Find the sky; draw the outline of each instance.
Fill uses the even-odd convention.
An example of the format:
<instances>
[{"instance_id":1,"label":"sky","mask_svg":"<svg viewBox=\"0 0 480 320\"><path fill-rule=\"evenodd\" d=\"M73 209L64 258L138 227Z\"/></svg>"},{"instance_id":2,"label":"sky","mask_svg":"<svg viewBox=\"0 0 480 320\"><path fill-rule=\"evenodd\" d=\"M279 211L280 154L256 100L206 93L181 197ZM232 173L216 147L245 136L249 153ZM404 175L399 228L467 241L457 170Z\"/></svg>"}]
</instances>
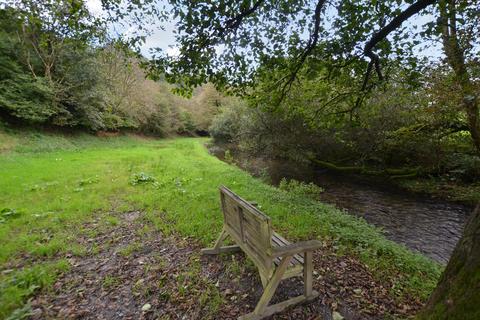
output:
<instances>
[{"instance_id":1,"label":"sky","mask_svg":"<svg viewBox=\"0 0 480 320\"><path fill-rule=\"evenodd\" d=\"M152 33L147 37L145 42L141 47L141 53L146 57L151 57L152 55L150 49L153 48L159 48L171 56L177 56L179 51L175 46L175 23L173 19L168 22L162 22L162 25L152 26ZM442 51L439 45L434 45L430 44L429 48L421 50L417 49L417 54L422 57L427 57L435 60L442 56ZM95 15L100 16L103 14L101 0L86 0L87 8ZM420 16L416 15L405 23L413 25L413 24L420 25L428 21L432 17L424 16ZM136 31L133 29L120 30L116 29L114 33L121 33L124 35L132 34Z\"/></svg>"},{"instance_id":2,"label":"sky","mask_svg":"<svg viewBox=\"0 0 480 320\"><path fill-rule=\"evenodd\" d=\"M178 49L174 48L175 42L174 32L175 26L174 21L169 21L171 22L162 23L162 26L153 26L151 35L147 36L145 43L141 47L141 53L147 57L151 57L150 48L160 48L169 55L173 56L178 55ZM101 0L86 0L87 6L91 13L97 16L101 16L103 13L101 2ZM133 33L136 30L130 29L120 31L125 35ZM116 32L119 32L117 29Z\"/></svg>"}]
</instances>

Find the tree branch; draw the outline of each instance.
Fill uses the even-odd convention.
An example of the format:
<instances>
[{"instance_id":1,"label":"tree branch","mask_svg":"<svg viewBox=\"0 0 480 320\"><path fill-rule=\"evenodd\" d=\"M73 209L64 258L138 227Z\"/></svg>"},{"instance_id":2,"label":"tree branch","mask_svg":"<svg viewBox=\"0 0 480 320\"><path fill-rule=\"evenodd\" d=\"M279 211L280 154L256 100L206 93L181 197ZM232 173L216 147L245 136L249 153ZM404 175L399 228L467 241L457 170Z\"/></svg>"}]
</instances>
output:
<instances>
[{"instance_id":1,"label":"tree branch","mask_svg":"<svg viewBox=\"0 0 480 320\"><path fill-rule=\"evenodd\" d=\"M403 11L385 26L375 33L365 45L363 51L364 55L370 58L370 61L367 68L361 90L361 91L365 92L374 66L378 79L383 80L380 64L379 57L373 50L378 43L383 40L392 32L401 26L403 22L404 22L427 7L436 3L438 0L419 0ZM352 111L359 107L364 97L358 97L356 102Z\"/></svg>"},{"instance_id":2,"label":"tree branch","mask_svg":"<svg viewBox=\"0 0 480 320\"><path fill-rule=\"evenodd\" d=\"M366 56L370 58L370 63L373 64L380 80L384 79L383 78L380 67L379 58L377 54L372 51L378 43L383 40L392 32L401 26L403 22L407 20L411 17L427 7L437 2L437 0L420 0L415 3L411 5L397 16L384 27L377 31L365 45L363 52ZM372 67L368 67L362 90L366 87L370 74Z\"/></svg>"},{"instance_id":3,"label":"tree branch","mask_svg":"<svg viewBox=\"0 0 480 320\"><path fill-rule=\"evenodd\" d=\"M314 17L314 29L310 35L310 37L306 47L302 53L296 60L297 60L294 70L290 74L287 80L282 87L281 93L278 104L282 102L286 94L290 89L293 83L296 78L298 73L306 60L318 43L319 37L321 17L321 12L326 1L327 0L318 0L315 10Z\"/></svg>"},{"instance_id":4,"label":"tree branch","mask_svg":"<svg viewBox=\"0 0 480 320\"><path fill-rule=\"evenodd\" d=\"M234 17L227 20L224 27L223 28L219 30L219 35L220 37L224 35L227 30L233 30L238 28L241 24L244 18L252 14L263 4L264 0L259 0L251 7L245 10L240 12L240 14Z\"/></svg>"}]
</instances>

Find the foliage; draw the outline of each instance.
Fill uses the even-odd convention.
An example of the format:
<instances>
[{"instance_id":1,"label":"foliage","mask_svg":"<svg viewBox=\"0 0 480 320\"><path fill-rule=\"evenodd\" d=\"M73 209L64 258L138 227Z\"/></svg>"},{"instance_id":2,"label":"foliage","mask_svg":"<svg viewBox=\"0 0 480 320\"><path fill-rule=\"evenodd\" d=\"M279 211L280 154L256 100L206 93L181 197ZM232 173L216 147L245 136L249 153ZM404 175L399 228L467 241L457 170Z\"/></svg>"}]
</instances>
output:
<instances>
[{"instance_id":1,"label":"foliage","mask_svg":"<svg viewBox=\"0 0 480 320\"><path fill-rule=\"evenodd\" d=\"M106 38L104 20L90 15L83 1L53 0L41 3L19 0L11 0L0 11L0 104L0 115L8 121L88 129L92 131L115 131L128 129L160 136L177 134L193 135L197 133L206 134L211 121L218 108L230 100L208 85L197 89L191 100L178 97L171 92L175 87L161 81L149 80L140 65L144 63L144 59L130 49L129 45L119 39L111 40Z\"/></svg>"},{"instance_id":2,"label":"foliage","mask_svg":"<svg viewBox=\"0 0 480 320\"><path fill-rule=\"evenodd\" d=\"M56 108L51 104L53 92L43 77L34 77L30 74L26 73L22 66L18 61L16 56L19 43L4 30L8 30L5 25L7 20L11 20L11 12L4 10L0 10L0 24L1 28L0 35L0 110L3 110L14 116L30 122L41 122L46 120L50 116L56 112Z\"/></svg>"},{"instance_id":3,"label":"foliage","mask_svg":"<svg viewBox=\"0 0 480 320\"><path fill-rule=\"evenodd\" d=\"M424 70L425 75L418 75L414 85L405 79L409 74L399 66L392 70L390 82L383 85L382 92L372 92L365 100L366 108L350 109L355 100L349 90L350 83L354 80L348 72L334 82L325 82L323 77L310 77L307 71L299 73L300 82L294 84L280 106L273 104L267 95L263 95L261 86L255 97L248 98L249 108L223 108L222 113L215 117L211 129L211 133L216 142L234 142L246 153L274 158L284 158L301 162L309 161L313 158L342 166L364 167L373 171L413 168L421 175L447 176L458 181L472 182L479 177L479 164L470 140L465 114L458 112L458 105L452 102L444 88L448 86L449 78L444 65L435 65ZM266 82L263 86L268 87L272 83Z\"/></svg>"},{"instance_id":4,"label":"foliage","mask_svg":"<svg viewBox=\"0 0 480 320\"><path fill-rule=\"evenodd\" d=\"M321 110L354 118L356 109L369 107L371 92L378 96L388 90L394 93L396 88L384 84L391 80L391 73L404 73L402 86L416 85L416 79L431 62L427 57L415 52L437 50L436 43L441 42L451 80L449 93L454 110L461 111L467 120L465 124L478 153L480 149L480 109L478 103L478 65L480 23L478 19L479 1L435 1L431 0L409 1L342 1L305 0L257 1L237 1L225 0L205 3L185 0L177 0L169 9L177 20L176 39L179 55L174 57L161 53L152 62L151 72L163 74L167 80L180 86L178 91L189 94L192 88L210 81L218 87L252 99L256 105L267 105L269 109L292 109L297 114L301 113L309 101L321 101ZM310 122L324 124L314 114L301 114L300 118ZM295 103L284 104L291 94L296 96ZM321 79L312 86L311 79ZM306 97L299 97L299 90Z\"/></svg>"},{"instance_id":5,"label":"foliage","mask_svg":"<svg viewBox=\"0 0 480 320\"><path fill-rule=\"evenodd\" d=\"M236 1L226 0L201 3L184 0L174 1L169 9L177 20L177 39L180 55L174 58L161 53L154 62L154 67L165 73L168 80L182 85L185 90L206 82L213 82L219 87L227 87L243 93L248 93L251 86L257 84L256 77L263 72L255 67L268 62L273 68L281 70L276 74L266 73L277 85L270 88L269 92L275 101L285 93L298 69L304 62L317 61L324 61L336 69L345 59L357 74L364 74L366 67L365 54L362 47L378 30L385 26L389 19L398 15L412 2L406 1L303 1L284 0L280 1ZM412 54L412 48L419 44L420 31L416 28L418 23L412 22L412 27L397 28L390 32L390 37L381 40L375 49L376 53L383 59L393 56L401 58L415 70L417 61ZM356 82L359 88L362 82Z\"/></svg>"},{"instance_id":6,"label":"foliage","mask_svg":"<svg viewBox=\"0 0 480 320\"><path fill-rule=\"evenodd\" d=\"M246 107L242 101L236 101L238 102L228 105L227 105L220 109L217 115L213 118L210 126L208 130L215 142L222 143L228 143L235 142L238 138L242 130L241 126L245 124L241 119L246 110L245 109Z\"/></svg>"},{"instance_id":7,"label":"foliage","mask_svg":"<svg viewBox=\"0 0 480 320\"><path fill-rule=\"evenodd\" d=\"M295 179L288 180L283 177L279 184L278 188L280 189L299 196L310 196L316 198L325 190L311 182L307 183L295 180Z\"/></svg>"},{"instance_id":8,"label":"foliage","mask_svg":"<svg viewBox=\"0 0 480 320\"><path fill-rule=\"evenodd\" d=\"M137 185L141 184L150 183L156 182L156 179L153 177L143 172L139 172L141 173L137 173L133 174L130 180L130 184L133 185Z\"/></svg>"}]
</instances>

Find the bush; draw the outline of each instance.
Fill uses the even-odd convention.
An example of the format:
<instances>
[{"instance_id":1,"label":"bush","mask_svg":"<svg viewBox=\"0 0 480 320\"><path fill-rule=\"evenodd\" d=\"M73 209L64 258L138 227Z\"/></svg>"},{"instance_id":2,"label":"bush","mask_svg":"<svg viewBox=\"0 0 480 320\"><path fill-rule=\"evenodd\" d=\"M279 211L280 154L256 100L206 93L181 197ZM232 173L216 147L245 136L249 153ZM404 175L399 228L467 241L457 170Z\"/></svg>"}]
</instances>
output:
<instances>
[{"instance_id":1,"label":"bush","mask_svg":"<svg viewBox=\"0 0 480 320\"><path fill-rule=\"evenodd\" d=\"M324 192L324 189L318 186L311 182L307 184L308 183L298 181L294 179L288 180L286 178L282 178L278 187L279 189L290 193L295 195L302 196L318 197L322 193Z\"/></svg>"},{"instance_id":2,"label":"bush","mask_svg":"<svg viewBox=\"0 0 480 320\"><path fill-rule=\"evenodd\" d=\"M245 112L245 106L240 103L236 103L224 107L218 115L214 118L210 127L209 126L209 131L215 142L220 143L230 143L235 141L239 137L240 133Z\"/></svg>"},{"instance_id":3,"label":"bush","mask_svg":"<svg viewBox=\"0 0 480 320\"><path fill-rule=\"evenodd\" d=\"M443 170L449 173L452 178L462 180L466 182L471 182L478 181L480 177L480 157L475 155L456 153L445 156L443 163Z\"/></svg>"}]
</instances>

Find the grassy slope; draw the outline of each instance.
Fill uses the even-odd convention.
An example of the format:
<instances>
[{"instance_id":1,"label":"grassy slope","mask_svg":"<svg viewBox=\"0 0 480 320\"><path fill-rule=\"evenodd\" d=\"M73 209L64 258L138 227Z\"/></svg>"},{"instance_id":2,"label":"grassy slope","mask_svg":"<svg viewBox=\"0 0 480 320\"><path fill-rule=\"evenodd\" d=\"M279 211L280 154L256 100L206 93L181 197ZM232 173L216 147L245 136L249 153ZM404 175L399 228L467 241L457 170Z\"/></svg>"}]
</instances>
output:
<instances>
[{"instance_id":1,"label":"grassy slope","mask_svg":"<svg viewBox=\"0 0 480 320\"><path fill-rule=\"evenodd\" d=\"M77 232L94 232L82 229L82 223L99 212L114 212L144 210L157 227L166 232L173 231L194 237L206 244L213 241L221 227L222 220L219 208L218 186L224 184L248 200L256 200L271 218L276 229L291 239L319 238L333 242L340 252L358 255L373 271L375 275L396 282L392 293L400 298L407 293L425 300L439 278L440 268L433 262L385 239L378 230L361 220L345 214L332 207L293 193L287 193L265 184L239 169L210 156L202 144L207 140L199 139L151 140L132 137L103 138L81 135L67 137L34 133L4 133L0 132L0 189L0 210L4 207L17 210L18 214L0 225L0 293L0 319L21 306L34 291L52 284L57 272L68 269L66 254L83 255L86 251L74 241ZM129 183L134 173L144 172L156 178L157 182L134 186Z\"/></svg>"}]
</instances>

